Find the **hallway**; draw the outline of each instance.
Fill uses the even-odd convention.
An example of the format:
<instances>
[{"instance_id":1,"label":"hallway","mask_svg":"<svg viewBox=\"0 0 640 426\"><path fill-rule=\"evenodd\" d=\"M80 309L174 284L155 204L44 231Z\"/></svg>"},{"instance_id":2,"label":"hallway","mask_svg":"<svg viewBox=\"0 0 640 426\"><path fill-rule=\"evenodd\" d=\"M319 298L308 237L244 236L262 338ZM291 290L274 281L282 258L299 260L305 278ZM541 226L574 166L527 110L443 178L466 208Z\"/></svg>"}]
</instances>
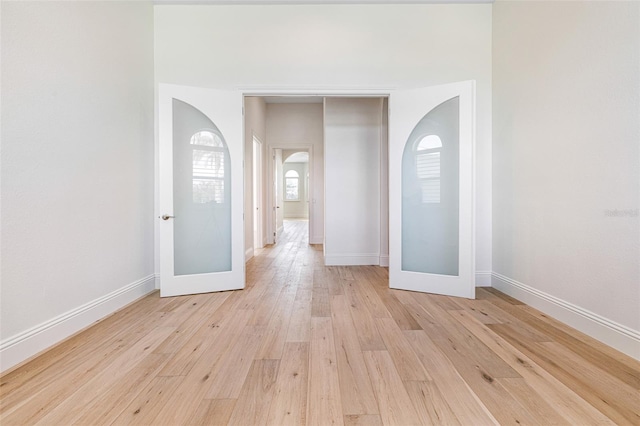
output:
<instances>
[{"instance_id":1,"label":"hallway","mask_svg":"<svg viewBox=\"0 0 640 426\"><path fill-rule=\"evenodd\" d=\"M35 423L69 425L119 424L214 425L356 424L377 425L458 424L465 425L502 424L637 424L640 412L637 401L640 372L639 363L492 289L481 288L475 301L387 289L387 269L379 267L323 267L322 246L308 246L307 221L288 221L277 244L263 248L247 264L246 290L160 299L156 291L1 378L0 422L4 425Z\"/></svg>"}]
</instances>

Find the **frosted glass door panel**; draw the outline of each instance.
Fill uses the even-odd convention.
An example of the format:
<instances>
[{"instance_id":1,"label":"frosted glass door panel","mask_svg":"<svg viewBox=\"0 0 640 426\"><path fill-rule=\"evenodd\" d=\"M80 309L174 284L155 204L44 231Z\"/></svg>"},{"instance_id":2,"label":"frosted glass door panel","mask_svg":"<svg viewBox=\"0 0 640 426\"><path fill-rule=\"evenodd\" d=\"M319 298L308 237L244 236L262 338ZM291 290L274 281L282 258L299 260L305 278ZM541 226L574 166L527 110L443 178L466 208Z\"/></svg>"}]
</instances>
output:
<instances>
[{"instance_id":1,"label":"frosted glass door panel","mask_svg":"<svg viewBox=\"0 0 640 426\"><path fill-rule=\"evenodd\" d=\"M399 90L391 93L389 100L389 284L391 288L469 298L475 298L474 186L475 81L465 81L417 89Z\"/></svg>"},{"instance_id":2,"label":"frosted glass door panel","mask_svg":"<svg viewBox=\"0 0 640 426\"><path fill-rule=\"evenodd\" d=\"M245 273L243 179L242 93L238 91L209 89L160 83L158 87L158 134L159 194L158 209L160 276L160 296L165 297L240 289L244 288Z\"/></svg>"},{"instance_id":3,"label":"frosted glass door panel","mask_svg":"<svg viewBox=\"0 0 640 426\"><path fill-rule=\"evenodd\" d=\"M231 180L229 151L223 135L214 123L200 111L187 103L173 99L173 196L174 228L174 275L184 275L231 271Z\"/></svg>"},{"instance_id":4,"label":"frosted glass door panel","mask_svg":"<svg viewBox=\"0 0 640 426\"><path fill-rule=\"evenodd\" d=\"M413 129L405 146L402 162L402 271L418 272L457 276L459 272L459 98L455 97L442 103L425 115Z\"/></svg>"}]
</instances>

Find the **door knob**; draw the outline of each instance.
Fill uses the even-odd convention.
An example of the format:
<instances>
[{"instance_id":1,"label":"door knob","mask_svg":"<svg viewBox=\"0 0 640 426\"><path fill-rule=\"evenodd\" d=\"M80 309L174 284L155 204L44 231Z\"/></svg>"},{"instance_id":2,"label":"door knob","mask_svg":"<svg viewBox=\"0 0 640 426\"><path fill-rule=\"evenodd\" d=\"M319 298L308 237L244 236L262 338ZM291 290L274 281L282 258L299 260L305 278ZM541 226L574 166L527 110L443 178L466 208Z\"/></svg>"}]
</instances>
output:
<instances>
[{"instance_id":1,"label":"door knob","mask_svg":"<svg viewBox=\"0 0 640 426\"><path fill-rule=\"evenodd\" d=\"M161 218L166 221L167 220L171 218L174 218L174 216L168 215L164 214L166 215L162 215Z\"/></svg>"}]
</instances>

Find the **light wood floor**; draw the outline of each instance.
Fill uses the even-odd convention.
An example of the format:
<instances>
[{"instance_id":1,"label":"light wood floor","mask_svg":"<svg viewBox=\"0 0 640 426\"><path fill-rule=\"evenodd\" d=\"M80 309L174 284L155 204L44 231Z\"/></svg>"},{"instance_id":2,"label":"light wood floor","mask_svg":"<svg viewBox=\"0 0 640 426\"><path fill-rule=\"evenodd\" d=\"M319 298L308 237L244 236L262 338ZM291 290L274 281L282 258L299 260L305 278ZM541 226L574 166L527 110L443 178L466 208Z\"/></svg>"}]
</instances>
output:
<instances>
[{"instance_id":1,"label":"light wood floor","mask_svg":"<svg viewBox=\"0 0 640 426\"><path fill-rule=\"evenodd\" d=\"M204 424L263 425L307 424L388 425L446 424L457 425L514 424L544 425L559 424L640 424L640 364L521 303L492 289L478 289L478 300L472 301L387 289L387 270L379 267L323 267L321 247L307 245L306 222L289 222L278 245L266 248L247 264L248 287L242 291L161 299L155 292L1 378L0 424L81 424Z\"/></svg>"}]
</instances>

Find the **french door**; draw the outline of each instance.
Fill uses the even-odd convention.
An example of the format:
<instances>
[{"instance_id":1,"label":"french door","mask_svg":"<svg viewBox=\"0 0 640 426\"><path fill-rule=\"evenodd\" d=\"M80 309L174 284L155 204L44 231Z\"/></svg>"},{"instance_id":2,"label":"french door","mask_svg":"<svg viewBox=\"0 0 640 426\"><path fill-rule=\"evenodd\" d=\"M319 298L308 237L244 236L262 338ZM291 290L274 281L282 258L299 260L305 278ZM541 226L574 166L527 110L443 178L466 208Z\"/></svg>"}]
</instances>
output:
<instances>
[{"instance_id":1,"label":"french door","mask_svg":"<svg viewBox=\"0 0 640 426\"><path fill-rule=\"evenodd\" d=\"M400 289L474 298L474 161L475 83L470 81L413 90L394 91L389 96L389 211L390 287ZM160 231L161 297L244 288L244 278L242 93L235 91L222 91L182 86L161 84L159 88L160 192L161 225Z\"/></svg>"},{"instance_id":2,"label":"french door","mask_svg":"<svg viewBox=\"0 0 640 426\"><path fill-rule=\"evenodd\" d=\"M394 91L390 94L389 182L390 286L392 288L471 298L475 298L474 235L474 159L475 85L473 81L469 81L413 90Z\"/></svg>"},{"instance_id":3,"label":"french door","mask_svg":"<svg viewBox=\"0 0 640 426\"><path fill-rule=\"evenodd\" d=\"M161 297L239 289L244 288L245 276L244 263L243 182L242 93L235 91L223 91L174 85L160 84L159 89L159 121L160 251Z\"/></svg>"}]
</instances>

